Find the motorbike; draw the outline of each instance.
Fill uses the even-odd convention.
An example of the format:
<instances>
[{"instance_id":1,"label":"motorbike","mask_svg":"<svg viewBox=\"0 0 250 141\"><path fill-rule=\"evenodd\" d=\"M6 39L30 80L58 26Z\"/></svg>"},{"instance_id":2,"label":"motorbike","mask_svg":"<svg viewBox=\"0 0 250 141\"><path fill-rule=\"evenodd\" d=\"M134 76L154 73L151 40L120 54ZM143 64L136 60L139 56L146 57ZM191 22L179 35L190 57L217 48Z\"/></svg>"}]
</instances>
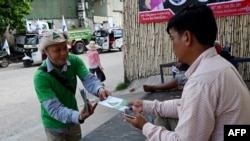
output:
<instances>
[{"instance_id":1,"label":"motorbike","mask_svg":"<svg viewBox=\"0 0 250 141\"><path fill-rule=\"evenodd\" d=\"M7 67L8 67L9 63L9 56L7 52L8 51L0 51L0 67L4 68Z\"/></svg>"}]
</instances>

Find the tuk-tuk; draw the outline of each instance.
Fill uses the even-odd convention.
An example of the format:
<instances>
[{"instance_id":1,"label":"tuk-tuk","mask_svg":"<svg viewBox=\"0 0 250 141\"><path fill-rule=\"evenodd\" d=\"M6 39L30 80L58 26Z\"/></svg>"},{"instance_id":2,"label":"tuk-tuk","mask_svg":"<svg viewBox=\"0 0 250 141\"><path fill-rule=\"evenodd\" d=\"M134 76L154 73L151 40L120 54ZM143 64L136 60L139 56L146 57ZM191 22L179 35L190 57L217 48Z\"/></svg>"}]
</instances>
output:
<instances>
[{"instance_id":1,"label":"tuk-tuk","mask_svg":"<svg viewBox=\"0 0 250 141\"><path fill-rule=\"evenodd\" d=\"M19 36L16 41L17 43L17 45L16 50L17 50L24 53L24 57L22 59L24 67L30 67L34 64L38 64L42 63L42 61L47 57L43 54L42 54L38 48L39 42L39 34L27 34L23 36Z\"/></svg>"},{"instance_id":2,"label":"tuk-tuk","mask_svg":"<svg viewBox=\"0 0 250 141\"><path fill-rule=\"evenodd\" d=\"M97 30L94 32L95 40L96 44L100 46L100 48L98 48L99 52L105 51L103 50L109 51L113 49L119 49L117 50L122 51L123 44L122 35L122 29L115 28L108 30L109 29L104 29L100 28L102 29Z\"/></svg>"}]
</instances>

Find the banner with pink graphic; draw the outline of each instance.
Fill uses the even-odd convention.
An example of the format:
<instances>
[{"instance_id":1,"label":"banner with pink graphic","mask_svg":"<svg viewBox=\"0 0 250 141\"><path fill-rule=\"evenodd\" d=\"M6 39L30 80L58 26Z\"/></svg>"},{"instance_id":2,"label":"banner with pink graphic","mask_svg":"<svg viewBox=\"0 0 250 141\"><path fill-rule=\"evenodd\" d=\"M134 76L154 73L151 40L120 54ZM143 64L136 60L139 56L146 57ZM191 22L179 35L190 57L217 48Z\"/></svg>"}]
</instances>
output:
<instances>
[{"instance_id":1,"label":"banner with pink graphic","mask_svg":"<svg viewBox=\"0 0 250 141\"><path fill-rule=\"evenodd\" d=\"M246 14L250 14L250 0L138 0L139 10L139 19L140 23L164 22L168 21L177 11L192 3L198 2L206 4L211 7L214 13L215 17L227 16L238 15Z\"/></svg>"}]
</instances>

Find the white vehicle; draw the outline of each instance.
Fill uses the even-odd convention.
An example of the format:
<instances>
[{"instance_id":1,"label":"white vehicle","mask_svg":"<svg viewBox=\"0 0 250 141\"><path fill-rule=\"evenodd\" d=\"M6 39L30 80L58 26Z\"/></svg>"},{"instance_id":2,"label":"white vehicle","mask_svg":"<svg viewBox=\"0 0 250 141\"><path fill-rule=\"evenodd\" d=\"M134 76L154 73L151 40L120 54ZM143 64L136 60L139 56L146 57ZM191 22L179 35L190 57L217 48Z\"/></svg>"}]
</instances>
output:
<instances>
[{"instance_id":1,"label":"white vehicle","mask_svg":"<svg viewBox=\"0 0 250 141\"><path fill-rule=\"evenodd\" d=\"M30 67L34 64L41 64L42 62L46 57L46 55L41 53L39 49L38 48L40 40L41 37L44 31L49 30L48 22L38 21L36 23L28 22L29 26L30 26L28 32L27 30L26 35L20 35L15 38L16 42L16 44L15 51L19 52L24 53L24 57L22 59L24 67Z\"/></svg>"},{"instance_id":2,"label":"white vehicle","mask_svg":"<svg viewBox=\"0 0 250 141\"><path fill-rule=\"evenodd\" d=\"M42 21L38 21L34 23L29 21L28 24L29 27L27 33L33 33L42 34L44 31L49 30L49 26L47 22Z\"/></svg>"},{"instance_id":3,"label":"white vehicle","mask_svg":"<svg viewBox=\"0 0 250 141\"><path fill-rule=\"evenodd\" d=\"M109 31L104 29L100 29L94 32L95 40L95 42L101 47L97 50L99 50L99 52L105 51L109 51L113 49L119 49L117 50L122 51L123 45L122 33L122 29L113 29Z\"/></svg>"},{"instance_id":4,"label":"white vehicle","mask_svg":"<svg viewBox=\"0 0 250 141\"><path fill-rule=\"evenodd\" d=\"M42 62L46 57L44 54L42 54L38 48L39 44L39 34L25 34L27 35L22 35L17 37L16 40L16 46L15 50L19 52L23 52L24 53L24 57L22 59L24 67L30 67L34 64L41 64Z\"/></svg>"}]
</instances>

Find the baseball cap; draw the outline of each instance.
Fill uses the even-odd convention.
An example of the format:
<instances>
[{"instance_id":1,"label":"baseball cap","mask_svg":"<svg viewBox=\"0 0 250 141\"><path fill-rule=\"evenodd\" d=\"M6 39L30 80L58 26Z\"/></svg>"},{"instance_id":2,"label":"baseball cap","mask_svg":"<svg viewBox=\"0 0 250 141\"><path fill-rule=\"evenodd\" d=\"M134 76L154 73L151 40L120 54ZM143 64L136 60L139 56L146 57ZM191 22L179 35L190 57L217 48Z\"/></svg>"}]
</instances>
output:
<instances>
[{"instance_id":1,"label":"baseball cap","mask_svg":"<svg viewBox=\"0 0 250 141\"><path fill-rule=\"evenodd\" d=\"M69 37L69 33L66 31L63 32L58 30L48 30L50 31L46 31L43 35L40 42L39 49L41 51L47 47L53 45L59 44L65 42L65 43L67 42Z\"/></svg>"}]
</instances>

